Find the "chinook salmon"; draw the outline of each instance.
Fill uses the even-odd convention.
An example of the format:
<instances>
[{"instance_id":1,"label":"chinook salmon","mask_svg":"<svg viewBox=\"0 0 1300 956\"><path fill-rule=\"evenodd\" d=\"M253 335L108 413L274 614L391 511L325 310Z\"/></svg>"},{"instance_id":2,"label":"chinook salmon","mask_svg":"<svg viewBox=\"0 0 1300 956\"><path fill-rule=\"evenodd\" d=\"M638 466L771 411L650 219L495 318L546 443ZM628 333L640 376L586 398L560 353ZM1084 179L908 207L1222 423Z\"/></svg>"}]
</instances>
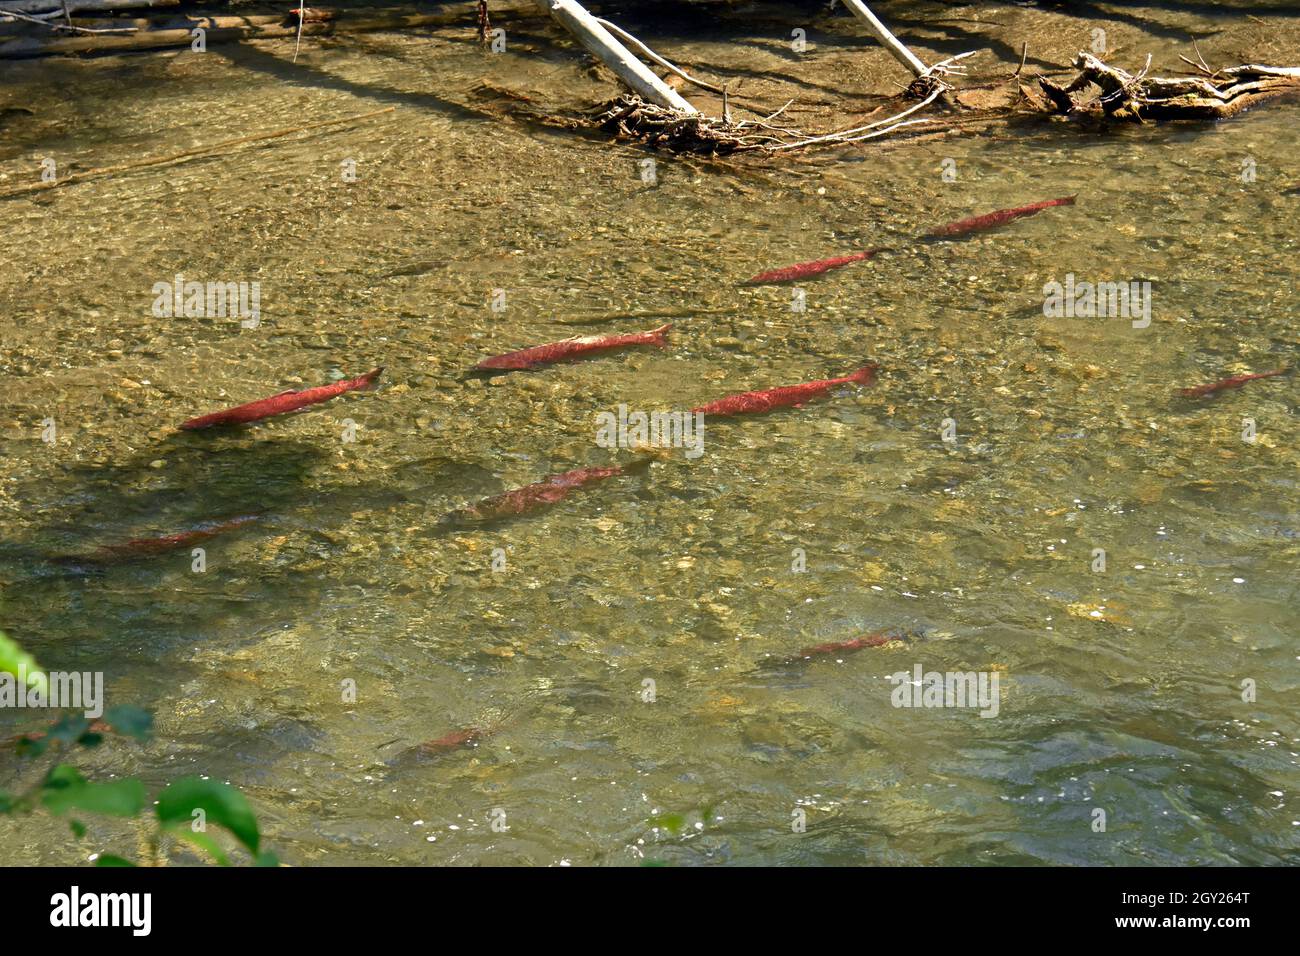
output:
<instances>
[{"instance_id":1,"label":"chinook salmon","mask_svg":"<svg viewBox=\"0 0 1300 956\"><path fill-rule=\"evenodd\" d=\"M1069 196L1039 202L1024 206L996 211L946 224L937 228L926 235L929 239L951 238L989 229L1017 219L1033 215L1045 209L1057 206L1075 205L1076 196Z\"/></svg>"},{"instance_id":2,"label":"chinook salmon","mask_svg":"<svg viewBox=\"0 0 1300 956\"><path fill-rule=\"evenodd\" d=\"M237 516L223 521L205 523L189 530L168 535L133 539L120 543L103 546L89 556L90 561L128 560L133 558L150 556L189 546L242 526L259 520L262 516L257 513Z\"/></svg>"},{"instance_id":3,"label":"chinook salmon","mask_svg":"<svg viewBox=\"0 0 1300 956\"><path fill-rule=\"evenodd\" d=\"M294 411L301 408L327 401L346 392L372 388L384 369L380 366L356 378L338 381L328 385L310 388L298 391L288 390L266 398L188 420L179 425L180 429L193 430L219 426L249 423Z\"/></svg>"},{"instance_id":4,"label":"chinook salmon","mask_svg":"<svg viewBox=\"0 0 1300 956\"><path fill-rule=\"evenodd\" d=\"M485 522L523 514L542 506L557 503L579 488L609 478L638 473L648 468L653 459L647 456L625 465L582 468L547 477L541 481L488 498L444 516L441 523L447 525Z\"/></svg>"},{"instance_id":5,"label":"chinook salmon","mask_svg":"<svg viewBox=\"0 0 1300 956\"><path fill-rule=\"evenodd\" d=\"M795 281L816 276L831 270L840 268L856 262L870 259L883 249L871 249L855 253L795 264L757 274L741 284L746 285L774 284Z\"/></svg>"},{"instance_id":6,"label":"chinook salmon","mask_svg":"<svg viewBox=\"0 0 1300 956\"><path fill-rule=\"evenodd\" d=\"M1257 373L1244 374L1239 376L1226 378L1217 382L1181 389L1180 394L1185 397L1203 397L1223 390L1239 388L1249 382L1279 376L1288 372L1289 368L1281 368L1273 370Z\"/></svg>"},{"instance_id":7,"label":"chinook salmon","mask_svg":"<svg viewBox=\"0 0 1300 956\"><path fill-rule=\"evenodd\" d=\"M474 367L478 370L521 370L574 358L591 353L636 346L651 346L661 348L666 346L665 334L674 327L669 323L655 329L642 332L596 336L574 337L484 359Z\"/></svg>"},{"instance_id":8,"label":"chinook salmon","mask_svg":"<svg viewBox=\"0 0 1300 956\"><path fill-rule=\"evenodd\" d=\"M822 396L837 386L848 384L858 384L867 385L873 382L877 365L873 363L859 369L848 376L732 395L692 409L693 413L722 416L764 412L783 407L799 407L810 399Z\"/></svg>"}]
</instances>

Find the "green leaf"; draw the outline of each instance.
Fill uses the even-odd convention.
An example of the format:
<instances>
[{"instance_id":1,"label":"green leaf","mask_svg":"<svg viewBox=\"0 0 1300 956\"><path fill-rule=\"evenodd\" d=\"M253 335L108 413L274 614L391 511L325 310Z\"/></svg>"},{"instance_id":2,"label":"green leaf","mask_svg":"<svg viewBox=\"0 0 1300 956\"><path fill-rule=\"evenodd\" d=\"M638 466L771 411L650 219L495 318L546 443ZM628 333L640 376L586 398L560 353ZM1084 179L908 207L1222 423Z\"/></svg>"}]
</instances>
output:
<instances>
[{"instance_id":1,"label":"green leaf","mask_svg":"<svg viewBox=\"0 0 1300 956\"><path fill-rule=\"evenodd\" d=\"M246 799L237 789L221 783L196 777L186 777L173 782L159 794L157 808L158 819L167 827L180 823L188 827L193 819L193 810L203 809L207 823L216 823L226 828L256 856L259 848L260 836L256 819Z\"/></svg>"},{"instance_id":2,"label":"green leaf","mask_svg":"<svg viewBox=\"0 0 1300 956\"><path fill-rule=\"evenodd\" d=\"M52 788L70 787L85 782L85 779L75 767L65 764L57 764L48 771L44 784L45 787Z\"/></svg>"},{"instance_id":3,"label":"green leaf","mask_svg":"<svg viewBox=\"0 0 1300 956\"><path fill-rule=\"evenodd\" d=\"M272 851L265 851L257 855L255 862L255 866L260 867L267 867L274 868L279 867L280 863L278 857Z\"/></svg>"},{"instance_id":4,"label":"green leaf","mask_svg":"<svg viewBox=\"0 0 1300 956\"><path fill-rule=\"evenodd\" d=\"M8 814L12 811L14 804L13 797L9 794L4 792L0 792L0 813Z\"/></svg>"},{"instance_id":5,"label":"green leaf","mask_svg":"<svg viewBox=\"0 0 1300 956\"><path fill-rule=\"evenodd\" d=\"M68 765L58 765L50 770L42 786L42 803L51 812L58 815L73 809L116 816L129 817L137 815L145 806L145 791L142 783L134 778L100 783L88 782L76 769Z\"/></svg>"},{"instance_id":6,"label":"green leaf","mask_svg":"<svg viewBox=\"0 0 1300 956\"><path fill-rule=\"evenodd\" d=\"M82 838L86 832L86 826L79 821L74 819L69 821L70 827L75 837L78 839Z\"/></svg>"},{"instance_id":7,"label":"green leaf","mask_svg":"<svg viewBox=\"0 0 1300 956\"><path fill-rule=\"evenodd\" d=\"M12 679L16 684L20 674L24 674L28 687L39 688L43 694L48 694L48 681L46 675L34 658L10 638L0 632L0 672L6 672L13 675Z\"/></svg>"},{"instance_id":8,"label":"green leaf","mask_svg":"<svg viewBox=\"0 0 1300 956\"><path fill-rule=\"evenodd\" d=\"M198 832L193 830L191 825L186 823L176 823L166 827L165 831L177 838L188 842L209 854L219 866L230 866L230 861L225 852L215 840L205 832Z\"/></svg>"},{"instance_id":9,"label":"green leaf","mask_svg":"<svg viewBox=\"0 0 1300 956\"><path fill-rule=\"evenodd\" d=\"M152 734L153 716L148 710L131 705L120 705L106 709L103 720L120 734L132 737L142 742L147 741Z\"/></svg>"},{"instance_id":10,"label":"green leaf","mask_svg":"<svg viewBox=\"0 0 1300 956\"><path fill-rule=\"evenodd\" d=\"M134 868L136 864L121 857L109 854L102 854L96 860L95 865L98 867L129 867Z\"/></svg>"},{"instance_id":11,"label":"green leaf","mask_svg":"<svg viewBox=\"0 0 1300 956\"><path fill-rule=\"evenodd\" d=\"M47 738L34 738L27 736L22 736L16 743L16 752L21 757L37 757L43 754L49 746Z\"/></svg>"}]
</instances>

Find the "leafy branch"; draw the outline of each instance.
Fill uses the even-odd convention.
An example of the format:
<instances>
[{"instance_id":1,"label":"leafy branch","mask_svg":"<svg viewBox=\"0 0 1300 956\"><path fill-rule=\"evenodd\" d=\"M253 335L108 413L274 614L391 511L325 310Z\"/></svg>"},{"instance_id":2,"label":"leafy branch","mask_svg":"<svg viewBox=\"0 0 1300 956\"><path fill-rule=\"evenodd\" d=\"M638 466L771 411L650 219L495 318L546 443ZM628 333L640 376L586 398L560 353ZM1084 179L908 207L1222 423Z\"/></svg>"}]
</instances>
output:
<instances>
[{"instance_id":1,"label":"leafy branch","mask_svg":"<svg viewBox=\"0 0 1300 956\"><path fill-rule=\"evenodd\" d=\"M208 824L220 825L246 849L255 866L277 866L277 856L263 849L257 820L244 794L230 785L192 775L174 781L157 794L154 807L155 828L149 839L155 861L164 836L190 844L224 867L232 863L229 854L208 831ZM57 817L67 817L73 833L80 840L87 828L79 818L82 813L122 818L140 818L148 806L145 785L134 777L98 783L88 779L68 762L55 762L33 787L15 795L0 790L0 814L19 816L43 810ZM35 759L48 753L98 747L109 732L145 742L152 736L153 720L151 713L132 705L106 709L102 719L92 720L79 714L65 714L45 731L20 735L10 741L20 757ZM0 632L0 671L46 677L29 654ZM130 860L105 853L97 857L97 866L135 866Z\"/></svg>"}]
</instances>

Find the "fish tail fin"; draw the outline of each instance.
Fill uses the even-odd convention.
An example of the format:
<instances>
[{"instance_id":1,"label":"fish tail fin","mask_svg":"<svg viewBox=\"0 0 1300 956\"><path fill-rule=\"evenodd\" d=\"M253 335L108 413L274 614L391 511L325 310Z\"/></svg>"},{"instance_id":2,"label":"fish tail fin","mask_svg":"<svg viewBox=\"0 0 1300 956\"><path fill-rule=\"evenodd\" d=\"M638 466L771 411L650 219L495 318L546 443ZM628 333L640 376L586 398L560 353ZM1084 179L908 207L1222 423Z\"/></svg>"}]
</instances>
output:
<instances>
[{"instance_id":1,"label":"fish tail fin","mask_svg":"<svg viewBox=\"0 0 1300 956\"><path fill-rule=\"evenodd\" d=\"M358 389L370 389L375 387L379 378L385 370L382 366L373 369L358 378Z\"/></svg>"},{"instance_id":2,"label":"fish tail fin","mask_svg":"<svg viewBox=\"0 0 1300 956\"><path fill-rule=\"evenodd\" d=\"M654 344L662 348L667 345L665 336L667 332L673 329L674 324L670 322L650 331L649 333Z\"/></svg>"},{"instance_id":3,"label":"fish tail fin","mask_svg":"<svg viewBox=\"0 0 1300 956\"><path fill-rule=\"evenodd\" d=\"M869 363L847 376L848 380L865 385L870 384L874 381L876 371L879 367L877 363Z\"/></svg>"},{"instance_id":4,"label":"fish tail fin","mask_svg":"<svg viewBox=\"0 0 1300 956\"><path fill-rule=\"evenodd\" d=\"M1077 194L1059 198L1055 202L1059 205L1075 205L1077 196Z\"/></svg>"},{"instance_id":5,"label":"fish tail fin","mask_svg":"<svg viewBox=\"0 0 1300 956\"><path fill-rule=\"evenodd\" d=\"M490 736L494 735L516 719L518 712L519 704L512 705L488 707L480 716L475 725L479 730L480 736Z\"/></svg>"}]
</instances>

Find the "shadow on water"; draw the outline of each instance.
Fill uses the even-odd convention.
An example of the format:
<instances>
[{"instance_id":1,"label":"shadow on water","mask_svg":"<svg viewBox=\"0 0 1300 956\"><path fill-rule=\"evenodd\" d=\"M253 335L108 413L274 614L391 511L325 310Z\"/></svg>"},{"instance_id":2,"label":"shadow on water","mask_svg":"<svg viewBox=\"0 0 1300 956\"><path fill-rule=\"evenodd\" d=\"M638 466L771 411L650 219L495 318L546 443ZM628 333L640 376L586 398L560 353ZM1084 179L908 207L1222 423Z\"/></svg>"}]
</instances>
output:
<instances>
[{"instance_id":1,"label":"shadow on water","mask_svg":"<svg viewBox=\"0 0 1300 956\"><path fill-rule=\"evenodd\" d=\"M42 649L69 644L93 648L88 656L104 661L116 660L123 652L152 659L165 650L154 638L170 634L163 644L191 641L224 619L240 614L253 595L229 585L241 573L238 563L214 561L203 575L192 574L191 546L197 544L214 553L239 553L239 545L267 533L283 518L304 505L308 480L327 454L320 448L297 441L260 440L246 445L222 445L184 435L142 450L126 461L73 466L57 485L30 483L17 489L15 497L46 519L24 539L6 541L0 551L6 622L40 658ZM104 640L97 621L126 621L122 637L131 650ZM226 521L231 526L218 535L192 542L182 536ZM157 591L166 583L168 598L160 601ZM252 588L265 591L267 584L258 580ZM48 654L45 666L54 666L55 654ZM155 468L149 463L162 459L166 468ZM77 666L86 666L79 648Z\"/></svg>"},{"instance_id":2,"label":"shadow on water","mask_svg":"<svg viewBox=\"0 0 1300 956\"><path fill-rule=\"evenodd\" d=\"M171 534L238 514L273 511L293 503L300 496L308 476L327 454L319 447L296 441L258 439L255 443L234 445L224 438L178 436L145 448L125 461L74 465L66 471L66 482L53 486L34 482L17 486L15 497L49 519L17 553L29 556L83 553L96 545L117 543L146 535ZM8 554L15 542L9 542L0 560ZM152 467L156 461L166 462L163 468Z\"/></svg>"},{"instance_id":3,"label":"shadow on water","mask_svg":"<svg viewBox=\"0 0 1300 956\"><path fill-rule=\"evenodd\" d=\"M296 63L254 47L237 44L222 44L212 48L236 66L249 71L264 73L279 80L316 89L325 89L341 92L387 105L405 106L443 114L458 120L495 119L492 115L427 93L357 83L302 63Z\"/></svg>"}]
</instances>

